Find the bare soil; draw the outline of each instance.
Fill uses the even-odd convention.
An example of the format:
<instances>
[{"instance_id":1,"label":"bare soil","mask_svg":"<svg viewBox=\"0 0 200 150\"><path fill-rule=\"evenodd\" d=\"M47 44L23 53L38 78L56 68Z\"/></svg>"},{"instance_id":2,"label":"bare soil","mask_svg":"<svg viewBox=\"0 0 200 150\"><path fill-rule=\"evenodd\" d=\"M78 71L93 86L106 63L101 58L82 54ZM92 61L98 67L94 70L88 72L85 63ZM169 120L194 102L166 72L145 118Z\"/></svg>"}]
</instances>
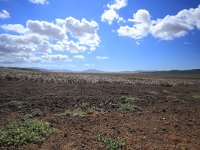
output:
<instances>
[{"instance_id":1,"label":"bare soil","mask_svg":"<svg viewBox=\"0 0 200 150\"><path fill-rule=\"evenodd\" d=\"M101 82L93 84L85 82L81 83L37 82L30 80L22 80L6 79L0 78L0 128L13 121L19 120L23 116L30 113L34 109L38 109L43 113L38 118L49 122L58 130L46 138L42 144L26 144L19 147L1 147L1 149L34 150L38 149L45 150L101 150L106 149L104 145L96 139L98 135L104 135L121 141L125 141L126 145L121 149L134 150L200 150L200 99L193 96L200 94L200 84L179 84L171 86L160 84L135 84L108 82ZM137 106L143 109L142 111L134 112L125 111L117 109L112 105L122 102L122 96L133 96L139 99ZM66 109L88 108L94 106L104 111L82 116L60 116L55 114L63 113ZM22 105L18 108L7 105L10 101L20 101Z\"/></svg>"}]
</instances>

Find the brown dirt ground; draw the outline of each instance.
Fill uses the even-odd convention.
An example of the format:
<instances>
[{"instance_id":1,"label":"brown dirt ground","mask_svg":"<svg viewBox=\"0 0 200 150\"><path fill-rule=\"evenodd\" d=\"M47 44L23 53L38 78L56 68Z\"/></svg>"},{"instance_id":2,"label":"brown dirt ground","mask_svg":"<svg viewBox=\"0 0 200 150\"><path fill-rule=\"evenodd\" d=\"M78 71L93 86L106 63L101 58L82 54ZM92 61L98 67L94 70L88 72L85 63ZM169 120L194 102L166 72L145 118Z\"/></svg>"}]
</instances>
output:
<instances>
[{"instance_id":1,"label":"brown dirt ground","mask_svg":"<svg viewBox=\"0 0 200 150\"><path fill-rule=\"evenodd\" d=\"M39 118L50 122L57 131L51 135L41 144L26 144L17 148L8 147L10 148L1 147L1 149L15 149L19 150L23 149L34 150L38 149L45 150L102 150L106 147L96 139L98 135L105 135L121 141L126 141L127 144L121 149L134 150L172 150L196 150L200 149L200 99L193 98L193 94L200 94L200 85L190 85L186 86L180 85L169 87L165 87L161 85L137 85L109 83L89 84L65 84L23 81L10 81L0 80L0 128L15 120L19 120L21 116L31 112L32 109L37 108L41 110L43 114ZM121 96L131 96L138 97L139 101L137 105L142 108L142 111L134 112L121 111L111 106L121 101ZM105 110L101 113L96 113L82 117L76 116L56 116L55 114L61 113L68 109L80 108L85 106L89 107L94 106ZM25 102L21 109L16 109L5 107L5 104L13 100L21 101Z\"/></svg>"}]
</instances>

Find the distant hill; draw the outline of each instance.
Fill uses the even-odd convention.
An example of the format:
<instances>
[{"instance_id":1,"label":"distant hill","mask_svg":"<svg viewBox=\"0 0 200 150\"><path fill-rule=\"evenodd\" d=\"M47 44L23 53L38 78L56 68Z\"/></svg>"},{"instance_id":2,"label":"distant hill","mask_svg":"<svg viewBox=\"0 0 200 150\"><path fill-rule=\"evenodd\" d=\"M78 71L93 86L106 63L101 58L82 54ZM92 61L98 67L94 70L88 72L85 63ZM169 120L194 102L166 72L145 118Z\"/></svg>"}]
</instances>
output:
<instances>
[{"instance_id":1,"label":"distant hill","mask_svg":"<svg viewBox=\"0 0 200 150\"><path fill-rule=\"evenodd\" d=\"M129 74L158 74L162 75L167 74L175 74L173 75L180 74L184 74L182 75L187 74L191 75L193 74L200 75L200 69L184 70L174 70L162 71L146 70L127 71L110 72L103 71L101 70L93 69L89 69L82 71L74 71L66 69L47 69L36 67L27 68L13 67L1 67L0 65L0 69L15 69L29 71L39 71L56 72L74 72L91 73L112 73Z\"/></svg>"},{"instance_id":2,"label":"distant hill","mask_svg":"<svg viewBox=\"0 0 200 150\"><path fill-rule=\"evenodd\" d=\"M138 70L134 71L121 71L116 73L124 73L127 74L125 73L130 74L135 73L133 74L137 73L141 73L150 72L155 72L152 70Z\"/></svg>"},{"instance_id":3,"label":"distant hill","mask_svg":"<svg viewBox=\"0 0 200 150\"><path fill-rule=\"evenodd\" d=\"M107 73L104 71L102 71L94 69L87 69L89 70L85 70L81 72L88 73Z\"/></svg>"},{"instance_id":4,"label":"distant hill","mask_svg":"<svg viewBox=\"0 0 200 150\"><path fill-rule=\"evenodd\" d=\"M41 71L41 70L34 68L28 68L14 67L0 67L0 69L10 69L17 70L30 71Z\"/></svg>"},{"instance_id":5,"label":"distant hill","mask_svg":"<svg viewBox=\"0 0 200 150\"><path fill-rule=\"evenodd\" d=\"M35 69L37 70L51 72L73 72L73 71L66 69L47 69L36 67L32 67L34 68L30 68L32 69L36 70Z\"/></svg>"},{"instance_id":6,"label":"distant hill","mask_svg":"<svg viewBox=\"0 0 200 150\"><path fill-rule=\"evenodd\" d=\"M194 69L190 70L176 70L162 71L153 71L145 72L145 71L142 73L155 73L158 74L156 73L163 74L181 74L179 73L184 74L200 74L200 69Z\"/></svg>"}]
</instances>

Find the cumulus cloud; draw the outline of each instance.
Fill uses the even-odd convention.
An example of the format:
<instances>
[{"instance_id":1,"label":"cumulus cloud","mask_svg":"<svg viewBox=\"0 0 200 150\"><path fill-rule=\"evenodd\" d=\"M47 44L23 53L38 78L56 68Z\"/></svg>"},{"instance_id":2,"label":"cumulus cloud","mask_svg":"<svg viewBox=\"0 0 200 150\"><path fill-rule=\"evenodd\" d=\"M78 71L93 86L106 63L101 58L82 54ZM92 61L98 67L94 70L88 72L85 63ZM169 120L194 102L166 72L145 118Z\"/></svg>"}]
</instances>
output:
<instances>
[{"instance_id":1,"label":"cumulus cloud","mask_svg":"<svg viewBox=\"0 0 200 150\"><path fill-rule=\"evenodd\" d=\"M85 56L81 55L75 55L74 58L81 59L85 59Z\"/></svg>"},{"instance_id":2,"label":"cumulus cloud","mask_svg":"<svg viewBox=\"0 0 200 150\"><path fill-rule=\"evenodd\" d=\"M29 60L30 63L38 63L43 61L41 57L37 57L33 56L34 57L30 57Z\"/></svg>"},{"instance_id":3,"label":"cumulus cloud","mask_svg":"<svg viewBox=\"0 0 200 150\"><path fill-rule=\"evenodd\" d=\"M196 8L186 9L182 10L175 15L168 15L162 19L152 20L150 15L148 11L143 9L139 10L134 14L133 13L133 18L128 20L128 21L133 22L133 26L127 26L129 25L121 26L117 31L119 36L126 36L138 40L147 36L150 34L156 38L163 40L170 40L184 36L188 33L189 30L198 29L200 29L200 5Z\"/></svg>"},{"instance_id":4,"label":"cumulus cloud","mask_svg":"<svg viewBox=\"0 0 200 150\"><path fill-rule=\"evenodd\" d=\"M37 51L40 52L46 53L50 53L50 46L48 42L43 39L44 38L38 35L32 34L26 35L15 35L5 34L1 34L0 37L0 52L5 53L16 53L23 52L24 54Z\"/></svg>"},{"instance_id":5,"label":"cumulus cloud","mask_svg":"<svg viewBox=\"0 0 200 150\"><path fill-rule=\"evenodd\" d=\"M96 56L96 59L101 60L109 59L109 57L107 56Z\"/></svg>"},{"instance_id":6,"label":"cumulus cloud","mask_svg":"<svg viewBox=\"0 0 200 150\"><path fill-rule=\"evenodd\" d=\"M10 18L10 15L8 11L4 10L3 9L0 13L0 19L3 19Z\"/></svg>"},{"instance_id":7,"label":"cumulus cloud","mask_svg":"<svg viewBox=\"0 0 200 150\"><path fill-rule=\"evenodd\" d=\"M37 35L31 34L26 36L22 35L15 35L5 34L1 34L0 37L0 48L1 62L8 63L9 61L14 63L15 62L23 62L27 61L31 58L34 53L40 53L44 54L51 53L50 45L48 41L44 40L43 37Z\"/></svg>"},{"instance_id":8,"label":"cumulus cloud","mask_svg":"<svg viewBox=\"0 0 200 150\"><path fill-rule=\"evenodd\" d=\"M61 22L56 21L55 23L44 21L33 20L29 20L26 22L26 26L19 24L6 24L0 25L0 29L7 32L0 35L0 53L2 62L18 62L16 61L23 62L40 62L43 60L49 61L64 60L71 60L65 55L56 54L60 51L65 51L71 53L83 53L87 51L92 51L96 49L100 42L100 38L97 33L98 28L98 24L94 21L87 21L85 18L80 21L71 17L69 17L65 19L57 19L61 21ZM72 34L70 35L74 37L71 40L68 38L68 34ZM54 55L53 56L54 51L59 51ZM35 56L39 54L36 58Z\"/></svg>"},{"instance_id":9,"label":"cumulus cloud","mask_svg":"<svg viewBox=\"0 0 200 150\"><path fill-rule=\"evenodd\" d=\"M66 55L57 54L55 55L46 55L42 56L43 59L51 61L59 61L64 60L69 62L72 60Z\"/></svg>"},{"instance_id":10,"label":"cumulus cloud","mask_svg":"<svg viewBox=\"0 0 200 150\"><path fill-rule=\"evenodd\" d=\"M51 46L54 50L61 51L65 51L65 50L70 52L71 53L78 53L86 51L87 48L84 46L82 46L77 43L73 41L59 41L55 44L52 44Z\"/></svg>"},{"instance_id":11,"label":"cumulus cloud","mask_svg":"<svg viewBox=\"0 0 200 150\"><path fill-rule=\"evenodd\" d=\"M94 64L84 64L85 67L94 67L96 65Z\"/></svg>"},{"instance_id":12,"label":"cumulus cloud","mask_svg":"<svg viewBox=\"0 0 200 150\"><path fill-rule=\"evenodd\" d=\"M127 0L115 0L113 4L107 4L107 7L110 9L118 10L126 6L127 4Z\"/></svg>"},{"instance_id":13,"label":"cumulus cloud","mask_svg":"<svg viewBox=\"0 0 200 150\"><path fill-rule=\"evenodd\" d=\"M65 33L64 29L63 29L59 26L49 22L44 21L40 21L36 20L35 21L31 20L28 20L27 23L27 28L32 31L31 32L46 36L52 37L59 40L63 40L67 38L66 34Z\"/></svg>"},{"instance_id":14,"label":"cumulus cloud","mask_svg":"<svg viewBox=\"0 0 200 150\"><path fill-rule=\"evenodd\" d=\"M119 36L127 36L137 40L147 36L151 27L151 17L148 11L143 9L138 10L134 15L133 13L133 18L128 20L132 22L135 24L131 27L126 25L127 26L122 26L118 29L117 33L118 31Z\"/></svg>"},{"instance_id":15,"label":"cumulus cloud","mask_svg":"<svg viewBox=\"0 0 200 150\"><path fill-rule=\"evenodd\" d=\"M72 17L69 17L65 19L58 19L56 20L57 24L62 26L65 30L65 31L70 33L73 37L79 40L79 44L88 46L91 50L97 49L96 48L100 43L100 38L97 33L97 31L99 28L98 23L92 20L93 21L87 21L84 17L81 21L77 19Z\"/></svg>"},{"instance_id":16,"label":"cumulus cloud","mask_svg":"<svg viewBox=\"0 0 200 150\"><path fill-rule=\"evenodd\" d=\"M126 6L127 4L127 0L115 0L113 4L107 4L107 9L105 9L101 17L101 21L104 22L109 22L107 23L111 25L114 20L117 20L117 22L124 21L124 19L118 15L117 10L118 10Z\"/></svg>"},{"instance_id":17,"label":"cumulus cloud","mask_svg":"<svg viewBox=\"0 0 200 150\"><path fill-rule=\"evenodd\" d=\"M3 24L5 25L0 25L0 28L4 29L4 30L16 32L20 34L22 34L26 32L27 30L28 29L24 28L24 26L20 24Z\"/></svg>"},{"instance_id":18,"label":"cumulus cloud","mask_svg":"<svg viewBox=\"0 0 200 150\"><path fill-rule=\"evenodd\" d=\"M118 22L123 21L123 18L118 15L116 11L112 9L107 9L109 10L105 10L101 17L102 22L106 22L107 21L110 26L114 20L117 20Z\"/></svg>"},{"instance_id":19,"label":"cumulus cloud","mask_svg":"<svg viewBox=\"0 0 200 150\"><path fill-rule=\"evenodd\" d=\"M153 36L160 39L165 40L172 40L172 39L184 36L188 33L188 30L192 30L195 28L200 29L200 4L197 8L185 9L181 11L176 15L175 16L171 16L167 15L165 18L161 19L158 19L152 23L154 23L151 30Z\"/></svg>"},{"instance_id":20,"label":"cumulus cloud","mask_svg":"<svg viewBox=\"0 0 200 150\"><path fill-rule=\"evenodd\" d=\"M36 4L41 4L41 5L50 3L47 1L49 0L29 0L29 2Z\"/></svg>"}]
</instances>

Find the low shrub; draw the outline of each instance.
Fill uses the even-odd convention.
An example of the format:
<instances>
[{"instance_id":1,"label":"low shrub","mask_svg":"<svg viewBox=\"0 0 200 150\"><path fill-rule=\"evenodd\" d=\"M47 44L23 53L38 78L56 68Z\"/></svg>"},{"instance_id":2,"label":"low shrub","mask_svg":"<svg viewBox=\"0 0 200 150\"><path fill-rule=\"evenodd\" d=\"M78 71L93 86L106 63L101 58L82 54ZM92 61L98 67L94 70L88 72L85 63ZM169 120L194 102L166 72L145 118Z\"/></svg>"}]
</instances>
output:
<instances>
[{"instance_id":1,"label":"low shrub","mask_svg":"<svg viewBox=\"0 0 200 150\"><path fill-rule=\"evenodd\" d=\"M193 98L198 99L200 99L200 94L197 94L193 95Z\"/></svg>"},{"instance_id":2,"label":"low shrub","mask_svg":"<svg viewBox=\"0 0 200 150\"><path fill-rule=\"evenodd\" d=\"M73 116L78 116L82 117L88 115L88 114L92 114L96 112L103 111L101 109L94 107L89 107L91 108L84 109L76 108L78 109L70 110L66 110L64 113L58 114L55 115L62 116L68 116L66 115Z\"/></svg>"},{"instance_id":3,"label":"low shrub","mask_svg":"<svg viewBox=\"0 0 200 150\"><path fill-rule=\"evenodd\" d=\"M11 100L13 101L9 101L11 102L6 103L6 107L8 107L13 110L16 110L21 109L24 103L23 101Z\"/></svg>"},{"instance_id":4,"label":"low shrub","mask_svg":"<svg viewBox=\"0 0 200 150\"><path fill-rule=\"evenodd\" d=\"M51 125L47 122L36 119L29 118L19 122L15 122L10 124L4 128L2 129L0 129L0 145L3 146L17 146L21 145L25 143L41 143L44 139L47 136L52 133L55 129L51 127Z\"/></svg>"},{"instance_id":5,"label":"low shrub","mask_svg":"<svg viewBox=\"0 0 200 150\"><path fill-rule=\"evenodd\" d=\"M127 144L124 142L119 141L114 139L110 137L102 136L104 135L100 135L97 137L98 141L102 142L106 147L106 149L111 150L116 150L121 148Z\"/></svg>"},{"instance_id":6,"label":"low shrub","mask_svg":"<svg viewBox=\"0 0 200 150\"><path fill-rule=\"evenodd\" d=\"M124 103L120 103L116 106L118 106L119 110L123 110L132 112L141 111L143 110L139 107L133 104L128 103L122 104Z\"/></svg>"},{"instance_id":7,"label":"low shrub","mask_svg":"<svg viewBox=\"0 0 200 150\"><path fill-rule=\"evenodd\" d=\"M121 97L122 101L122 102L115 105L115 108L116 106L119 110L132 111L130 112L142 111L142 109L140 107L136 106L136 102L137 103L139 99L136 97L127 96L123 96Z\"/></svg>"},{"instance_id":8,"label":"low shrub","mask_svg":"<svg viewBox=\"0 0 200 150\"><path fill-rule=\"evenodd\" d=\"M133 104L137 103L139 99L137 97L131 96L122 96L121 99L122 99L124 103L129 103Z\"/></svg>"}]
</instances>

